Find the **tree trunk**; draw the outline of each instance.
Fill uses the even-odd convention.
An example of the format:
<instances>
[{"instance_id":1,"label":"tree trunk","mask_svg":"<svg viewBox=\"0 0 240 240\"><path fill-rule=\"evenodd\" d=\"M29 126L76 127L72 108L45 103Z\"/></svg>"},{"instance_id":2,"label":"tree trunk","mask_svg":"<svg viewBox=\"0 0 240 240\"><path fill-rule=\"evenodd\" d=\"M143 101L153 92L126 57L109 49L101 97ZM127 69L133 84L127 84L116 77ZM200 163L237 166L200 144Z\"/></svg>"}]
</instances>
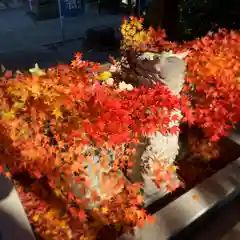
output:
<instances>
[{"instance_id":1,"label":"tree trunk","mask_svg":"<svg viewBox=\"0 0 240 240\"><path fill-rule=\"evenodd\" d=\"M166 33L167 33L168 39L173 41L179 39L178 29L179 19L179 10L178 8L179 0L152 0L151 2L145 18L146 23L146 27L152 26L156 29L159 27L165 29Z\"/></svg>"}]
</instances>

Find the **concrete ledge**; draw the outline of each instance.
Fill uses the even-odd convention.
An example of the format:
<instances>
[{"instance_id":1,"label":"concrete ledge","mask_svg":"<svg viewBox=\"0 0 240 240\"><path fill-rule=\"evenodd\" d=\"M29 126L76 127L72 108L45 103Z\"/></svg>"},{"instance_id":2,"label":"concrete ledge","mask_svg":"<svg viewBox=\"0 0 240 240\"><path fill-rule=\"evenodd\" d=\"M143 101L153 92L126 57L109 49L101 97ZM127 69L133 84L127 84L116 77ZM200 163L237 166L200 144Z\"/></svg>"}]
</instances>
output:
<instances>
[{"instance_id":1,"label":"concrete ledge","mask_svg":"<svg viewBox=\"0 0 240 240\"><path fill-rule=\"evenodd\" d=\"M228 138L233 141L240 145L240 134L236 131L238 130L234 130L229 136Z\"/></svg>"},{"instance_id":2,"label":"concrete ledge","mask_svg":"<svg viewBox=\"0 0 240 240\"><path fill-rule=\"evenodd\" d=\"M147 224L141 229L136 228L134 237L127 234L123 235L119 240L163 240L171 238L173 236L189 226L195 221L211 210L214 207L225 203L232 197L239 193L240 193L240 157L238 159L221 170L172 202L165 207L154 214L156 220L156 224ZM229 138L238 143L239 136L230 134Z\"/></svg>"},{"instance_id":3,"label":"concrete ledge","mask_svg":"<svg viewBox=\"0 0 240 240\"><path fill-rule=\"evenodd\" d=\"M240 223L238 223L232 228L234 229L230 229L232 230L226 234L221 240L239 240L240 238Z\"/></svg>"},{"instance_id":4,"label":"concrete ledge","mask_svg":"<svg viewBox=\"0 0 240 240\"><path fill-rule=\"evenodd\" d=\"M30 225L27 217L16 190L10 181L2 175L0 175L0 239L3 240L35 240L35 238Z\"/></svg>"}]
</instances>

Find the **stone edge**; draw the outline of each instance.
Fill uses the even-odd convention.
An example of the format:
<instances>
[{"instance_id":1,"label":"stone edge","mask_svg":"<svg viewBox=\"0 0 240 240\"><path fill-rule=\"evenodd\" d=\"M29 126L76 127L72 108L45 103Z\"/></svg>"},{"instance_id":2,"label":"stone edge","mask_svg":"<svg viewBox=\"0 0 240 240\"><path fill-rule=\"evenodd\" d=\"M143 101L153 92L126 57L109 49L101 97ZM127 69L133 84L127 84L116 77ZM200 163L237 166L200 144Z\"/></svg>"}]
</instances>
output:
<instances>
[{"instance_id":1,"label":"stone edge","mask_svg":"<svg viewBox=\"0 0 240 240\"><path fill-rule=\"evenodd\" d=\"M240 156L239 158L216 173L215 174L187 192L154 214L157 223L151 225L146 223L142 229L136 228L135 231L135 237L125 234L117 240L143 240L151 238L152 240L156 239L168 239L190 226L194 222L215 207L215 206L223 204L229 200L232 197L240 193ZM227 137L240 145L240 138L238 134L232 133Z\"/></svg>"},{"instance_id":2,"label":"stone edge","mask_svg":"<svg viewBox=\"0 0 240 240\"><path fill-rule=\"evenodd\" d=\"M0 174L0 182L2 190L2 195L6 191L2 189L9 188L9 193L6 192L6 196L0 201L0 211L2 211L6 214L11 218L14 220L12 221L8 221L5 226L4 224L2 225L7 227L5 228L0 228L2 232L2 239L0 235L0 239L4 240L5 239L11 239L15 236L18 236L19 238L24 237L24 240L35 240L35 237L30 224L27 216L23 206L16 189L15 188L11 181L4 176ZM4 219L0 219L0 222L5 220ZM11 232L8 231L11 229Z\"/></svg>"}]
</instances>

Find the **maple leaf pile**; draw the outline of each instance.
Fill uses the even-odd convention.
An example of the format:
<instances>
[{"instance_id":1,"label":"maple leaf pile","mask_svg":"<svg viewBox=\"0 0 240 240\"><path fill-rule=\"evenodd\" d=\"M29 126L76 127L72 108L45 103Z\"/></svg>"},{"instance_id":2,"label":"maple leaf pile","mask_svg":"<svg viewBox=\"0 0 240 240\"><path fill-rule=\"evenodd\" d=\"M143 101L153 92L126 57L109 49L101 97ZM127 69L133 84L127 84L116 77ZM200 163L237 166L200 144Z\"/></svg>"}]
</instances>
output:
<instances>
[{"instance_id":1,"label":"maple leaf pile","mask_svg":"<svg viewBox=\"0 0 240 240\"><path fill-rule=\"evenodd\" d=\"M28 214L30 220L34 225L37 232L47 239L84 239L94 239L98 230L106 224L133 226L142 225L145 220L150 218L142 207L143 199L141 192L141 184L130 184L121 173L132 168L131 156L134 152L130 145L138 142L141 137L146 134L151 134L159 130L164 134L168 132L172 134L179 132L177 128L168 124L171 120L179 117L171 114L172 109L178 109L180 105L178 98L170 93L165 86L158 84L151 88L142 87L125 90L115 85L106 85L99 81L99 64L83 61L80 54L77 54L71 65L61 65L45 71L39 69L38 65L28 73L17 73L14 77L9 74L3 76L0 83L0 89L1 103L0 108L1 116L0 121L1 135L0 139L1 147L1 164L8 176L13 175L13 181L18 173L27 173L34 181L26 187L16 181L17 188ZM96 189L93 185L95 176L99 177L100 188ZM95 162L98 155L98 164Z\"/></svg>"},{"instance_id":2,"label":"maple leaf pile","mask_svg":"<svg viewBox=\"0 0 240 240\"><path fill-rule=\"evenodd\" d=\"M181 44L167 41L165 32L161 29L155 30L153 28L143 29L143 19L138 19L134 17L130 17L130 19L124 19L121 29L123 36L122 47L124 52L127 49L133 49L137 52L144 52L149 51L158 53L171 50L176 53L187 51L189 52L185 59L187 66L187 70L185 80L185 84L181 93L181 110L184 116L183 121L190 126L195 126L201 129L205 139L199 140L191 139L192 148L200 154L206 156L205 150L209 153L213 146L216 151L216 143L224 136L228 135L240 120L240 31L229 31L222 29L215 33L210 32L203 38ZM211 158L211 154L207 154L207 158ZM217 155L213 153L212 157Z\"/></svg>"},{"instance_id":3,"label":"maple leaf pile","mask_svg":"<svg viewBox=\"0 0 240 240\"><path fill-rule=\"evenodd\" d=\"M203 129L205 136L209 138L213 141L217 141L223 136L227 135L231 131L234 126L240 119L240 32L234 31L228 32L223 29L214 34L210 33L202 39L193 41L184 45L183 47L190 48L191 52L186 59L188 67L185 86L182 93L182 105L186 120L190 124L196 124Z\"/></svg>"},{"instance_id":4,"label":"maple leaf pile","mask_svg":"<svg viewBox=\"0 0 240 240\"><path fill-rule=\"evenodd\" d=\"M111 78L109 72L104 72L101 76L101 68L99 64L81 60L81 54L77 54L71 65L60 65L45 71L36 66L27 73L12 74L8 71L1 77L0 86L0 158L1 170L14 181L29 218L35 229L44 239L59 239L63 240L74 239L95 239L98 231L105 225L112 225L124 232L136 226L142 227L145 221L153 221L143 208L142 184L127 181L123 173L131 171L132 161L135 151L131 146L139 142L142 136L150 135L158 130L162 134L179 134L179 129L168 123L178 120L178 115L172 115L173 110L182 109L185 121L202 129L209 141L215 141L227 134L240 119L240 32L227 32L222 30L215 35L181 45L165 41L164 31L151 29L143 30L141 20L132 17L129 23L125 19L122 28L123 38L123 49L133 48L137 51L153 51L158 52L170 49L175 52L190 51L186 59L187 67L186 83L180 97L173 95L164 84L158 83L149 88L124 82L118 82ZM176 168L160 165L155 166L154 172L158 181L168 182ZM28 185L24 184L16 177L24 173L28 178ZM96 176L100 185L97 189L94 183ZM174 191L177 186L169 188Z\"/></svg>"}]
</instances>

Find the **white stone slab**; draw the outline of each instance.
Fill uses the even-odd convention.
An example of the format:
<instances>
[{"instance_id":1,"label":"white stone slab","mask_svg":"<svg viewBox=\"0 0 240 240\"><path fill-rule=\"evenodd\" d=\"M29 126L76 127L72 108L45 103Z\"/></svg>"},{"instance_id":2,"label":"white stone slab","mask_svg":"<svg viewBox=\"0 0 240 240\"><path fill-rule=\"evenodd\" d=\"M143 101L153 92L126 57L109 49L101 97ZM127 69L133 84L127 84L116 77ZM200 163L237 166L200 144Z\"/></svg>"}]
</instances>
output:
<instances>
[{"instance_id":1,"label":"white stone slab","mask_svg":"<svg viewBox=\"0 0 240 240\"><path fill-rule=\"evenodd\" d=\"M229 140L230 139L240 145L240 134L236 131L238 130L234 130L229 136Z\"/></svg>"}]
</instances>

